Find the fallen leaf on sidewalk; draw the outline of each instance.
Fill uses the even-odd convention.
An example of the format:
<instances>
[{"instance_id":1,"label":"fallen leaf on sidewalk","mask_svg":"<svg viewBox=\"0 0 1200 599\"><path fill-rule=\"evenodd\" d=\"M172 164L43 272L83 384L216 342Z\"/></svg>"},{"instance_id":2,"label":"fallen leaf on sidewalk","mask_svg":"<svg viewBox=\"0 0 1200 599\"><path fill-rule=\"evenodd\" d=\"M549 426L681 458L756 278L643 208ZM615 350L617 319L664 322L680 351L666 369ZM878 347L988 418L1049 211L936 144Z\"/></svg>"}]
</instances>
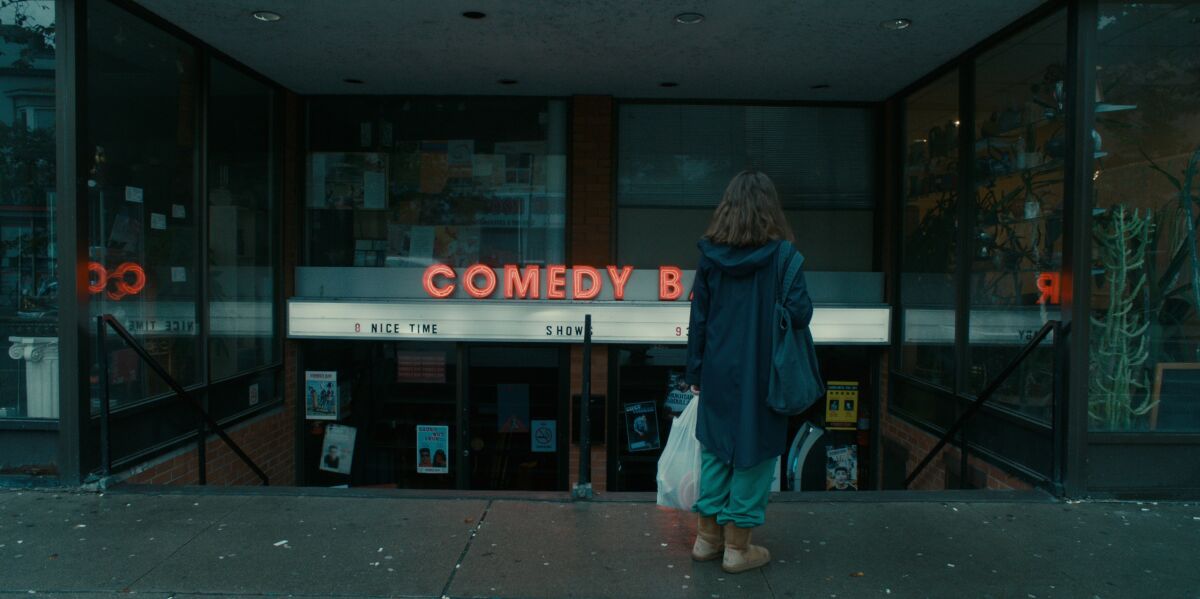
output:
<instances>
[{"instance_id":1,"label":"fallen leaf on sidewalk","mask_svg":"<svg viewBox=\"0 0 1200 599\"><path fill-rule=\"evenodd\" d=\"M468 517L463 520L463 522L469 524L474 522L474 518Z\"/></svg>"},{"instance_id":2,"label":"fallen leaf on sidewalk","mask_svg":"<svg viewBox=\"0 0 1200 599\"><path fill-rule=\"evenodd\" d=\"M855 572L849 575L852 577L864 577L865 573L861 571L857 572Z\"/></svg>"}]
</instances>

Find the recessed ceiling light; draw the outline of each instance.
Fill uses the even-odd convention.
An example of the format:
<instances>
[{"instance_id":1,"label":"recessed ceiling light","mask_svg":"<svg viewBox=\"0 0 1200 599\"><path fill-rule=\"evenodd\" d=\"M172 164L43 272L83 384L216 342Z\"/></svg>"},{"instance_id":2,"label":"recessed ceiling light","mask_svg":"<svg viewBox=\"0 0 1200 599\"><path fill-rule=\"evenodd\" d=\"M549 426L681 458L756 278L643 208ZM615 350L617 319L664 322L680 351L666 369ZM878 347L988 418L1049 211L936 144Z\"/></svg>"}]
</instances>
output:
<instances>
[{"instance_id":1,"label":"recessed ceiling light","mask_svg":"<svg viewBox=\"0 0 1200 599\"><path fill-rule=\"evenodd\" d=\"M676 15L675 22L687 25L699 24L705 20L705 16L702 14L694 12L687 12Z\"/></svg>"},{"instance_id":2,"label":"recessed ceiling light","mask_svg":"<svg viewBox=\"0 0 1200 599\"><path fill-rule=\"evenodd\" d=\"M487 15L485 13L478 11L467 11L462 13L462 16L468 19L477 20L484 19Z\"/></svg>"},{"instance_id":3,"label":"recessed ceiling light","mask_svg":"<svg viewBox=\"0 0 1200 599\"><path fill-rule=\"evenodd\" d=\"M355 78L347 78L343 79L344 82L350 84L363 84L364 82L363 80Z\"/></svg>"},{"instance_id":4,"label":"recessed ceiling light","mask_svg":"<svg viewBox=\"0 0 1200 599\"><path fill-rule=\"evenodd\" d=\"M277 13L269 11L255 11L252 15L255 19L264 22L275 22L281 20L282 16Z\"/></svg>"},{"instance_id":5,"label":"recessed ceiling light","mask_svg":"<svg viewBox=\"0 0 1200 599\"><path fill-rule=\"evenodd\" d=\"M661 82L659 85L664 88L671 88L678 87L680 83L676 82L666 81L668 82Z\"/></svg>"},{"instance_id":6,"label":"recessed ceiling light","mask_svg":"<svg viewBox=\"0 0 1200 599\"><path fill-rule=\"evenodd\" d=\"M516 85L519 81L515 79L499 79L497 82L502 85Z\"/></svg>"},{"instance_id":7,"label":"recessed ceiling light","mask_svg":"<svg viewBox=\"0 0 1200 599\"><path fill-rule=\"evenodd\" d=\"M880 27L887 30L901 30L906 29L912 25L912 21L907 18L892 18L884 21L880 23Z\"/></svg>"},{"instance_id":8,"label":"recessed ceiling light","mask_svg":"<svg viewBox=\"0 0 1200 599\"><path fill-rule=\"evenodd\" d=\"M816 90L829 89L831 86L828 84L818 84L810 86L810 89Z\"/></svg>"}]
</instances>

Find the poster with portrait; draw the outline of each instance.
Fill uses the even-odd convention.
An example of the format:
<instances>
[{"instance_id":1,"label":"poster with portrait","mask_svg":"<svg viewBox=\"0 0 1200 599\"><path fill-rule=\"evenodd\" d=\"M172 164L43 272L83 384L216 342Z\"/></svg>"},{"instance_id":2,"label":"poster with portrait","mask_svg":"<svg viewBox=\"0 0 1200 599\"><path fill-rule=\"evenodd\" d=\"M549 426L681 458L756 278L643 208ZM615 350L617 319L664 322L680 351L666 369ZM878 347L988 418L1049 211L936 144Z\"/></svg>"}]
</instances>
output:
<instances>
[{"instance_id":1,"label":"poster with portrait","mask_svg":"<svg viewBox=\"0 0 1200 599\"><path fill-rule=\"evenodd\" d=\"M691 386L686 383L685 378L685 374L681 371L672 371L668 373L667 390L665 403L666 407L676 414L681 413L692 400L695 397L691 390Z\"/></svg>"},{"instance_id":2,"label":"poster with portrait","mask_svg":"<svg viewBox=\"0 0 1200 599\"><path fill-rule=\"evenodd\" d=\"M356 432L354 427L334 424L326 425L319 466L320 470L342 474L350 474L354 451Z\"/></svg>"},{"instance_id":3,"label":"poster with portrait","mask_svg":"<svg viewBox=\"0 0 1200 599\"><path fill-rule=\"evenodd\" d=\"M422 474L448 474L449 467L448 426L440 425L417 425L416 429L417 441L416 445L417 457L417 473Z\"/></svg>"},{"instance_id":4,"label":"poster with portrait","mask_svg":"<svg viewBox=\"0 0 1200 599\"><path fill-rule=\"evenodd\" d=\"M857 445L847 445L845 446L826 446L826 490L833 491L857 491Z\"/></svg>"},{"instance_id":5,"label":"poster with portrait","mask_svg":"<svg viewBox=\"0 0 1200 599\"><path fill-rule=\"evenodd\" d=\"M659 449L661 445L659 433L656 402L649 401L625 404L624 409L628 449L632 452L650 451Z\"/></svg>"},{"instance_id":6,"label":"poster with portrait","mask_svg":"<svg viewBox=\"0 0 1200 599\"><path fill-rule=\"evenodd\" d=\"M313 420L337 420L339 403L337 377L337 371L305 371L305 388L304 395L306 419Z\"/></svg>"}]
</instances>

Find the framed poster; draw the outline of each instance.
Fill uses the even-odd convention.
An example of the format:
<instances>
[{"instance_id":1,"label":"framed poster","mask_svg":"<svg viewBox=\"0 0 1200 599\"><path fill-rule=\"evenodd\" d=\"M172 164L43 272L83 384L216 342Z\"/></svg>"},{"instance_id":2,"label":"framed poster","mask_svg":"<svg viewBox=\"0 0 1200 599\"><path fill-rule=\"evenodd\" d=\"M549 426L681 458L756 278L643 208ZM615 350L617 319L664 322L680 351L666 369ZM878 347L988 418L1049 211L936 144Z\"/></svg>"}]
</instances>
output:
<instances>
[{"instance_id":1,"label":"framed poster","mask_svg":"<svg viewBox=\"0 0 1200 599\"><path fill-rule=\"evenodd\" d=\"M449 469L448 426L440 425L417 425L416 433L417 437L417 473L422 474L447 474Z\"/></svg>"},{"instance_id":2,"label":"framed poster","mask_svg":"<svg viewBox=\"0 0 1200 599\"><path fill-rule=\"evenodd\" d=\"M826 446L826 490L833 491L857 491L857 445L847 445L845 446Z\"/></svg>"},{"instance_id":3,"label":"framed poster","mask_svg":"<svg viewBox=\"0 0 1200 599\"><path fill-rule=\"evenodd\" d=\"M682 412L695 396L692 392L690 386L684 380L685 374L680 371L672 371L668 373L667 390L665 404L672 412L677 414Z\"/></svg>"},{"instance_id":4,"label":"framed poster","mask_svg":"<svg viewBox=\"0 0 1200 599\"><path fill-rule=\"evenodd\" d=\"M658 426L656 402L649 401L625 404L624 409L628 449L632 452L659 450L661 445Z\"/></svg>"},{"instance_id":5,"label":"framed poster","mask_svg":"<svg viewBox=\"0 0 1200 599\"><path fill-rule=\"evenodd\" d=\"M1180 362L1178 363L1160 363L1156 365L1151 398L1153 406L1149 414L1149 430L1163 429L1171 431L1194 432L1200 429L1200 362Z\"/></svg>"},{"instance_id":6,"label":"framed poster","mask_svg":"<svg viewBox=\"0 0 1200 599\"><path fill-rule=\"evenodd\" d=\"M356 429L352 427L334 424L326 425L319 466L320 470L348 475L351 471L356 434Z\"/></svg>"},{"instance_id":7,"label":"framed poster","mask_svg":"<svg viewBox=\"0 0 1200 599\"><path fill-rule=\"evenodd\" d=\"M556 420L532 420L531 425L531 451L535 453L554 453L557 449Z\"/></svg>"},{"instance_id":8,"label":"framed poster","mask_svg":"<svg viewBox=\"0 0 1200 599\"><path fill-rule=\"evenodd\" d=\"M306 419L311 420L337 420L339 403L336 371L305 371L305 390L304 395Z\"/></svg>"}]
</instances>

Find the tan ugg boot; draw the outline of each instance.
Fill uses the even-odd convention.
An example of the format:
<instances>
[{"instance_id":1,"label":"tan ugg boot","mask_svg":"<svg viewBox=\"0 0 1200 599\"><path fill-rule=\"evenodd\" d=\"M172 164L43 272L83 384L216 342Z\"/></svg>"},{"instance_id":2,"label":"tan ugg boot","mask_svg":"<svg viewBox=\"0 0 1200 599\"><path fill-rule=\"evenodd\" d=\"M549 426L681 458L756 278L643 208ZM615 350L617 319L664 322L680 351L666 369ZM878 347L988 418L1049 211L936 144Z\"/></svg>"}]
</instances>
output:
<instances>
[{"instance_id":1,"label":"tan ugg boot","mask_svg":"<svg viewBox=\"0 0 1200 599\"><path fill-rule=\"evenodd\" d=\"M770 552L763 547L751 544L751 528L740 528L729 522L724 528L725 548L722 566L723 570L732 574L739 573L761 567L770 562Z\"/></svg>"},{"instance_id":2,"label":"tan ugg boot","mask_svg":"<svg viewBox=\"0 0 1200 599\"><path fill-rule=\"evenodd\" d=\"M721 557L724 550L724 537L722 528L717 522L715 517L709 517L699 516L697 524L697 534L692 553L693 559L697 561L710 561Z\"/></svg>"}]
</instances>

